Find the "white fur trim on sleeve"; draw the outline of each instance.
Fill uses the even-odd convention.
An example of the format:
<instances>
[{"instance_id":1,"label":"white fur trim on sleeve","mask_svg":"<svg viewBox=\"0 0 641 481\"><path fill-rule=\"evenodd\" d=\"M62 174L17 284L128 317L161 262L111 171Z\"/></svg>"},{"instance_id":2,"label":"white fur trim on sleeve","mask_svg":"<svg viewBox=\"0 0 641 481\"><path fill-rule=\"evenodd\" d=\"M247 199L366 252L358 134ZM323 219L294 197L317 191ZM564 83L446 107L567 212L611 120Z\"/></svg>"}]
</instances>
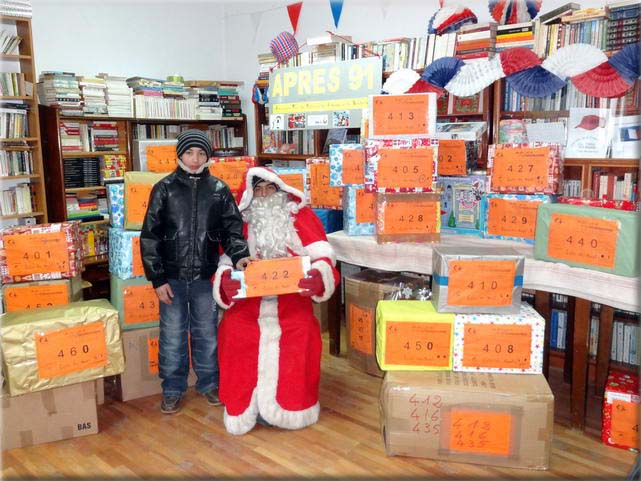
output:
<instances>
[{"instance_id":1,"label":"white fur trim on sleeve","mask_svg":"<svg viewBox=\"0 0 641 481\"><path fill-rule=\"evenodd\" d=\"M330 259L333 265L337 264L336 263L336 256L334 251L330 243L326 241L317 241L304 246L307 255L310 256L311 260L314 261L324 257Z\"/></svg>"},{"instance_id":2,"label":"white fur trim on sleeve","mask_svg":"<svg viewBox=\"0 0 641 481\"><path fill-rule=\"evenodd\" d=\"M233 267L232 261L230 257L225 253L224 253L219 257L219 261L218 266L228 266Z\"/></svg>"},{"instance_id":3,"label":"white fur trim on sleeve","mask_svg":"<svg viewBox=\"0 0 641 481\"><path fill-rule=\"evenodd\" d=\"M326 261L322 260L321 261L315 262L311 264L311 268L316 269L320 271L322 277L325 290L321 296L311 296L311 299L315 302L319 303L328 300L333 294L335 290L335 283L333 269Z\"/></svg>"},{"instance_id":4,"label":"white fur trim on sleeve","mask_svg":"<svg viewBox=\"0 0 641 481\"><path fill-rule=\"evenodd\" d=\"M225 271L229 271L233 270L231 266L225 265L220 265L217 270L214 277L213 290L213 295L214 299L219 306L224 309L229 309L235 302L228 304L223 301L221 293L221 284L222 276Z\"/></svg>"}]
</instances>

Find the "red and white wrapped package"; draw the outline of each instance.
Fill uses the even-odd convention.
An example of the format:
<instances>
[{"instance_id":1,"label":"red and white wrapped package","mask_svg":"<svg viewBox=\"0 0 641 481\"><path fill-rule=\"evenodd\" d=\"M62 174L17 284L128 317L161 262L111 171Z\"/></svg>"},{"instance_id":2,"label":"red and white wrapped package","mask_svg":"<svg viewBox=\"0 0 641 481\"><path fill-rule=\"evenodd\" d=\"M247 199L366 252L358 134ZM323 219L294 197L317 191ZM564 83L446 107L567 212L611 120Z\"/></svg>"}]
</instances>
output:
<instances>
[{"instance_id":1,"label":"red and white wrapped package","mask_svg":"<svg viewBox=\"0 0 641 481\"><path fill-rule=\"evenodd\" d=\"M639 451L639 411L641 400L639 393L639 378L636 374L610 370L605 388L602 421L602 441L606 444L611 446L635 451Z\"/></svg>"},{"instance_id":2,"label":"red and white wrapped package","mask_svg":"<svg viewBox=\"0 0 641 481\"><path fill-rule=\"evenodd\" d=\"M561 196L557 198L557 202L559 203L575 205L580 205L593 207L614 209L630 211L637 211L637 206L635 201L625 200L590 199L578 197L571 197Z\"/></svg>"}]
</instances>

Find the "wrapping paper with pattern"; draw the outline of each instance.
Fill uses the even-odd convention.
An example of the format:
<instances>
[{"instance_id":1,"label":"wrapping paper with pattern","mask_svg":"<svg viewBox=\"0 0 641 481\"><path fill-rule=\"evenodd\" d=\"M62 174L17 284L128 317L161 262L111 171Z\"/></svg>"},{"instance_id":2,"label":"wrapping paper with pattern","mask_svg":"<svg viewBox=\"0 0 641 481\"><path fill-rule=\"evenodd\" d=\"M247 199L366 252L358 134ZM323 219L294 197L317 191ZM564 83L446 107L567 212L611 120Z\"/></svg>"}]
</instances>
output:
<instances>
[{"instance_id":1,"label":"wrapping paper with pattern","mask_svg":"<svg viewBox=\"0 0 641 481\"><path fill-rule=\"evenodd\" d=\"M114 275L122 279L128 279L134 277L134 264L132 244L135 241L132 239L140 237L140 231L133 231L116 228L109 228L109 272Z\"/></svg>"},{"instance_id":2,"label":"wrapping paper with pattern","mask_svg":"<svg viewBox=\"0 0 641 481\"><path fill-rule=\"evenodd\" d=\"M438 177L437 184L441 197L441 228L443 232L451 232L459 234L469 234L482 236L482 219L480 206L482 197L487 191L489 185L487 176L481 175L458 177L442 176Z\"/></svg>"},{"instance_id":3,"label":"wrapping paper with pattern","mask_svg":"<svg viewBox=\"0 0 641 481\"><path fill-rule=\"evenodd\" d=\"M374 235L375 231L375 222L357 222L357 196L359 191L367 195L374 196L373 203L373 213L375 216L375 193L365 193L363 184L359 186L348 186L344 188L343 195L343 229L345 233L351 236L370 235Z\"/></svg>"},{"instance_id":4,"label":"wrapping paper with pattern","mask_svg":"<svg viewBox=\"0 0 641 481\"><path fill-rule=\"evenodd\" d=\"M518 241L530 244L534 244L534 237L530 238L524 237L513 236L495 235L491 234L488 224L488 220L491 209L491 199L502 199L508 201L517 201L541 203L550 203L554 200L551 196L540 194L499 194L489 193L484 195L481 202L481 217L482 233L484 238L490 238L508 240ZM536 221L534 224L534 230L536 226Z\"/></svg>"},{"instance_id":5,"label":"wrapping paper with pattern","mask_svg":"<svg viewBox=\"0 0 641 481\"><path fill-rule=\"evenodd\" d=\"M120 182L118 183L110 183L106 185L109 211L110 224L114 227L124 228L124 182Z\"/></svg>"},{"instance_id":6,"label":"wrapping paper with pattern","mask_svg":"<svg viewBox=\"0 0 641 481\"><path fill-rule=\"evenodd\" d=\"M356 182L346 182L344 175L344 167L346 152L349 154L354 151L358 151L362 156L361 169L359 173L364 176L365 159L363 146L359 144L333 144L329 146L330 172L330 185L337 187L352 185L361 185L364 181Z\"/></svg>"},{"instance_id":7,"label":"wrapping paper with pattern","mask_svg":"<svg viewBox=\"0 0 641 481\"><path fill-rule=\"evenodd\" d=\"M306 159L307 174L306 179L306 184L309 197L309 205L314 208L331 209L342 210L342 187L332 187L329 182L331 173L329 161L329 157L312 157ZM314 187L314 184L321 187Z\"/></svg>"},{"instance_id":8,"label":"wrapping paper with pattern","mask_svg":"<svg viewBox=\"0 0 641 481\"><path fill-rule=\"evenodd\" d=\"M614 370L610 370L606 384L603 405L602 428L602 440L605 444L616 447L635 451L639 451L639 433L638 416L641 399L639 392L639 375ZM636 431L633 424L629 422L630 419L636 420ZM629 442L636 436L636 443ZM634 419L634 410L638 415Z\"/></svg>"}]
</instances>

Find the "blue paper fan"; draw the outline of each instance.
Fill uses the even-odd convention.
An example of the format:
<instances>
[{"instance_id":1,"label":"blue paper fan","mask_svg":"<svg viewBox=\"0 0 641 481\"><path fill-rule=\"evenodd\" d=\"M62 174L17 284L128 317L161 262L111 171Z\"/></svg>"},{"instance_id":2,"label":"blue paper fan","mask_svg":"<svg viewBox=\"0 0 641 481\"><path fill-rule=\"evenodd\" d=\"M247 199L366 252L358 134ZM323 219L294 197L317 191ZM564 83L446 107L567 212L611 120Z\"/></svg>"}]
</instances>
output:
<instances>
[{"instance_id":1,"label":"blue paper fan","mask_svg":"<svg viewBox=\"0 0 641 481\"><path fill-rule=\"evenodd\" d=\"M629 83L634 82L640 75L640 44L638 43L629 44L610 58L608 62L621 76L625 80Z\"/></svg>"},{"instance_id":2,"label":"blue paper fan","mask_svg":"<svg viewBox=\"0 0 641 481\"><path fill-rule=\"evenodd\" d=\"M464 64L463 60L453 57L444 57L438 59L427 66L420 77L427 82L438 87L443 88L458 72Z\"/></svg>"},{"instance_id":3,"label":"blue paper fan","mask_svg":"<svg viewBox=\"0 0 641 481\"><path fill-rule=\"evenodd\" d=\"M530 97L544 97L552 94L566 85L565 81L540 66L535 66L530 68L520 71L506 77L507 82L519 95Z\"/></svg>"}]
</instances>

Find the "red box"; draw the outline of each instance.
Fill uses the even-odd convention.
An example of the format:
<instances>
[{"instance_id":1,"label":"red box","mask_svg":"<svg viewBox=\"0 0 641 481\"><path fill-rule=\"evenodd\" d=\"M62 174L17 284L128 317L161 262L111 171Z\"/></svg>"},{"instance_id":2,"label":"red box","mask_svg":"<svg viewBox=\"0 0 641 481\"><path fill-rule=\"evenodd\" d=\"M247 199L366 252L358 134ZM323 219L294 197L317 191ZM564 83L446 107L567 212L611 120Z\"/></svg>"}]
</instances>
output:
<instances>
[{"instance_id":1,"label":"red box","mask_svg":"<svg viewBox=\"0 0 641 481\"><path fill-rule=\"evenodd\" d=\"M602 441L607 445L639 452L639 409L641 402L641 397L639 393L639 377L635 374L624 373L619 371L611 370L609 374L605 389L603 410L602 433Z\"/></svg>"},{"instance_id":2,"label":"red box","mask_svg":"<svg viewBox=\"0 0 641 481\"><path fill-rule=\"evenodd\" d=\"M575 205L581 205L594 207L616 209L630 211L636 211L636 202L627 200L618 200L596 199L586 199L578 197L571 197L561 196L557 198L557 202L559 203Z\"/></svg>"}]
</instances>

